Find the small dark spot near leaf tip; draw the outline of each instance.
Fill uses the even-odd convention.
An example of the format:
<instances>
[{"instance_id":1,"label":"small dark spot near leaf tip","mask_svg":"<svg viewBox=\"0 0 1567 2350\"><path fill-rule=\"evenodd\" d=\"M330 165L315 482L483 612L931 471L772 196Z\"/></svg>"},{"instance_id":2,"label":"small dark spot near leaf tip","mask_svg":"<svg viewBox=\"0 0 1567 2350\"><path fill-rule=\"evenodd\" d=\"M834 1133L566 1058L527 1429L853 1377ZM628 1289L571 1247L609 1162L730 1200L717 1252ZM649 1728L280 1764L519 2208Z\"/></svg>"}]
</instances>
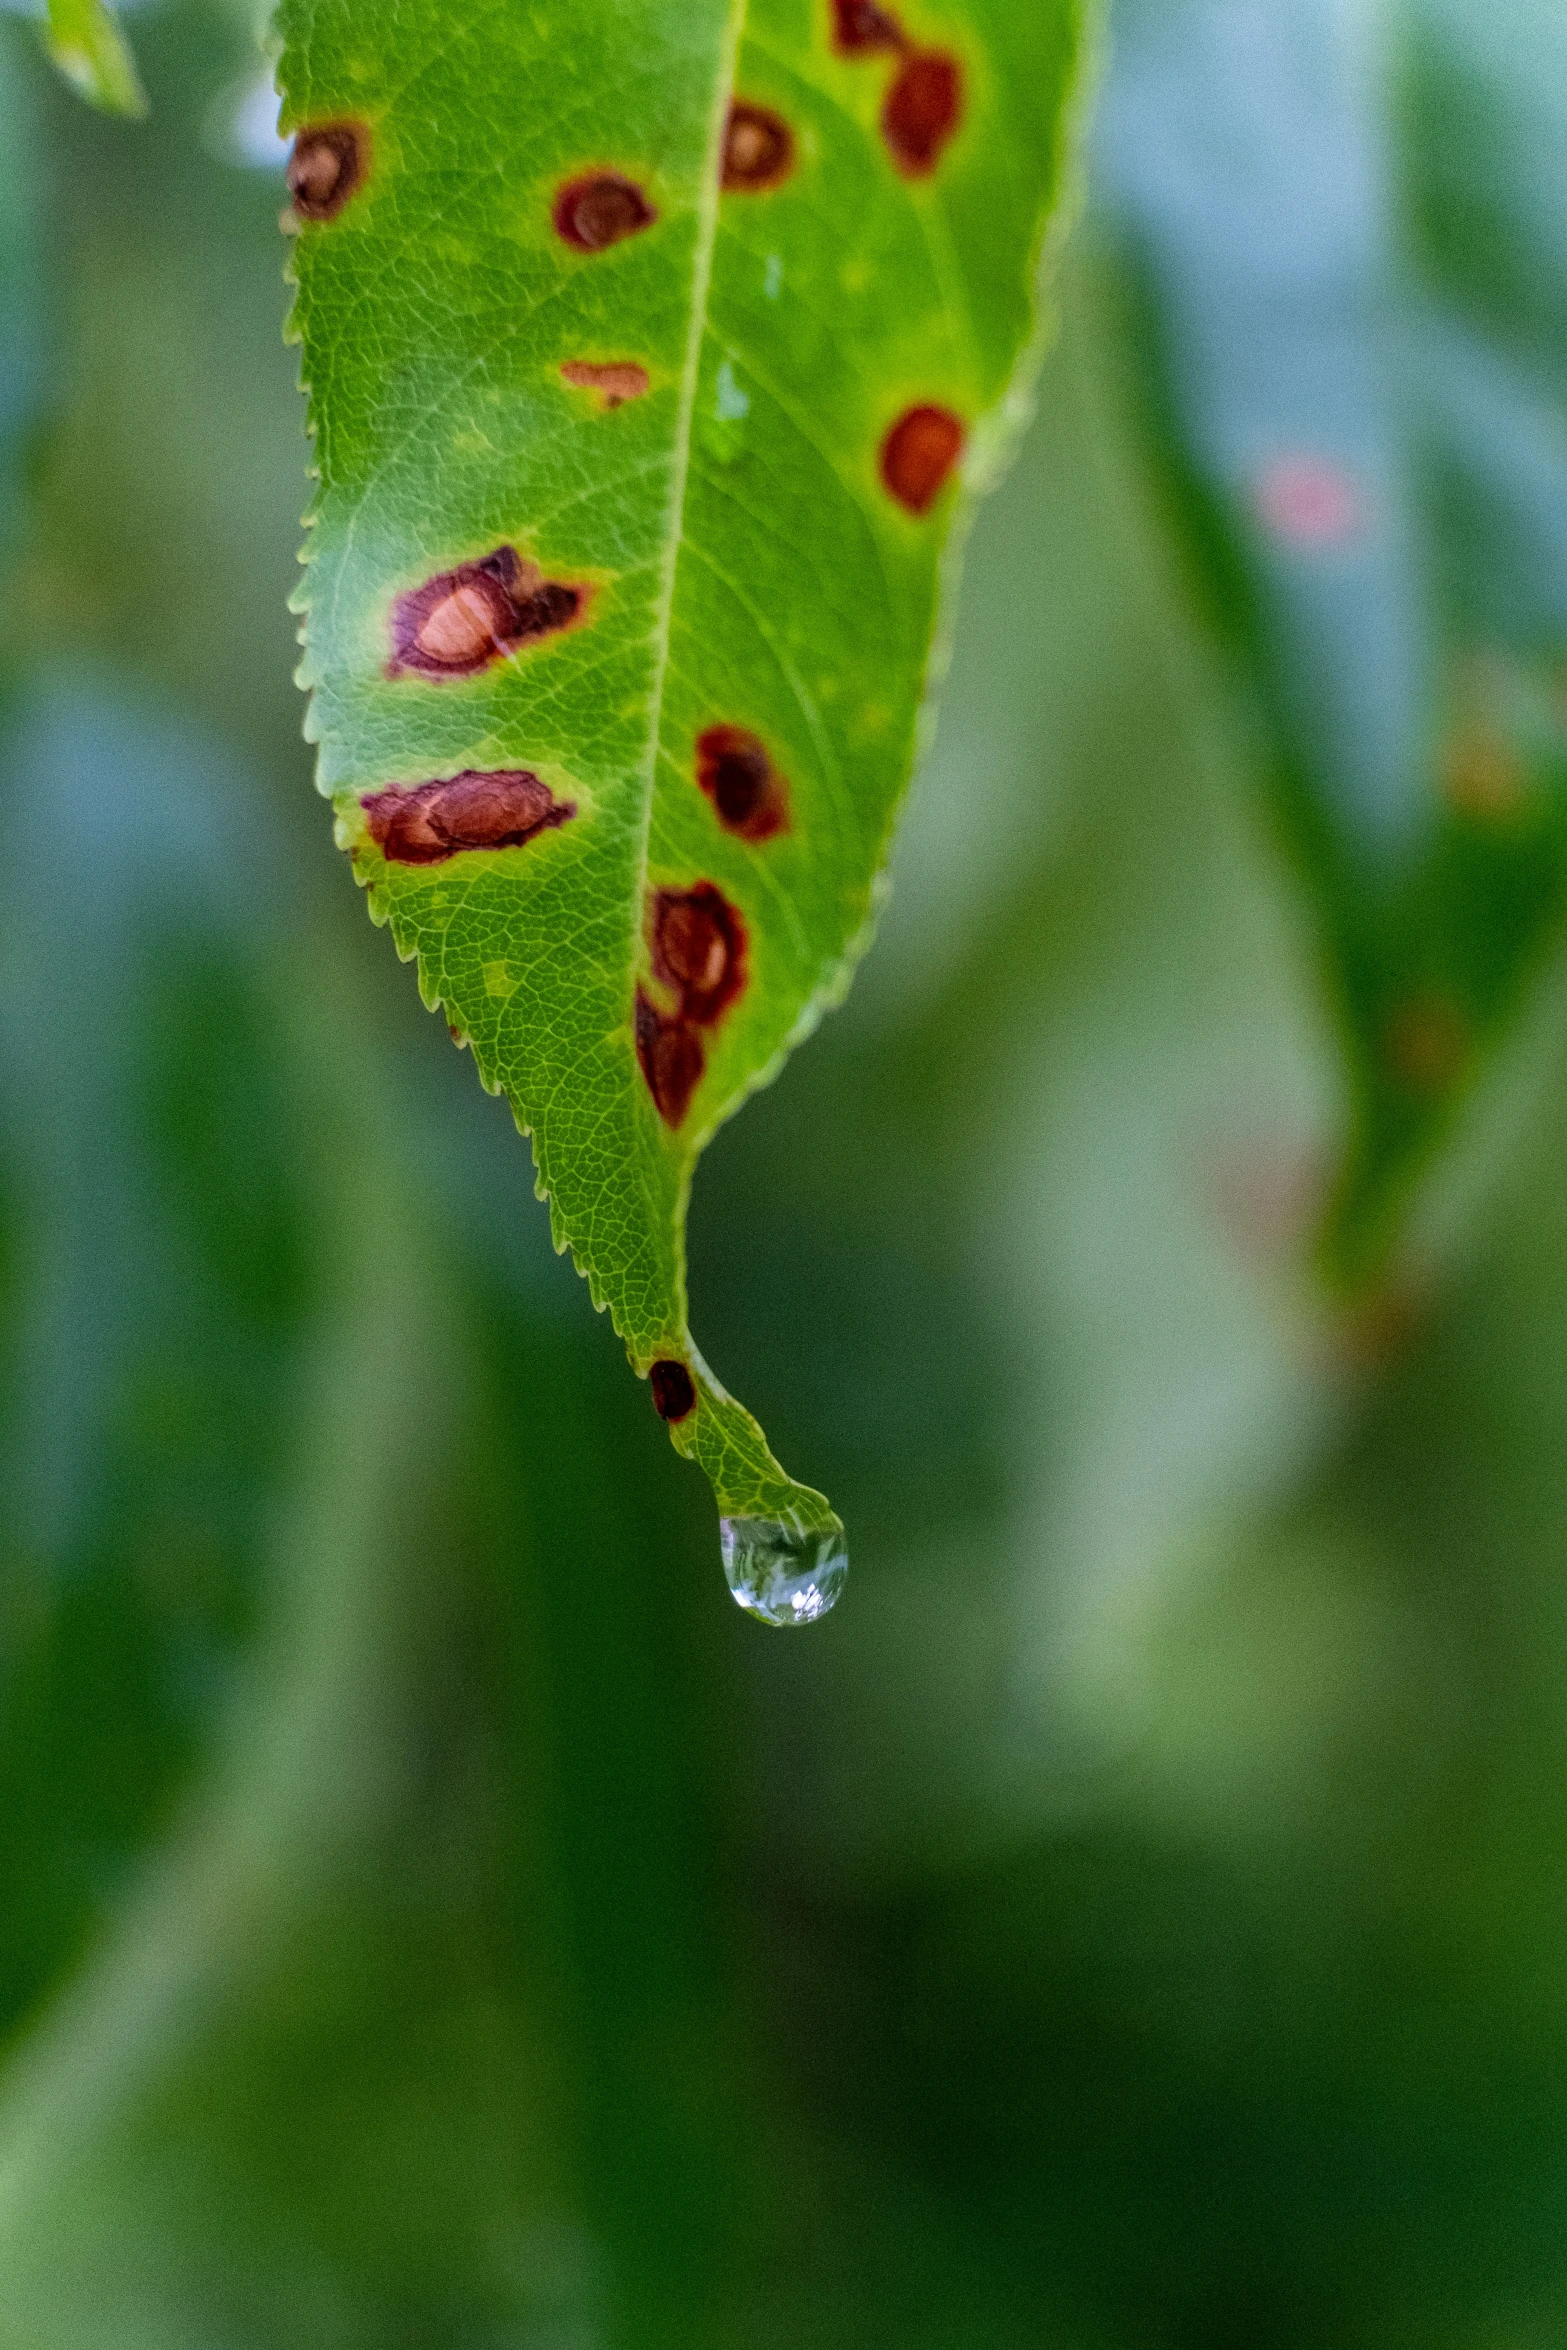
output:
<instances>
[{"instance_id":1,"label":"small dark spot near leaf tip","mask_svg":"<svg viewBox=\"0 0 1567 2350\"><path fill-rule=\"evenodd\" d=\"M892 427L882 445L880 470L884 484L893 497L911 513L922 516L933 504L963 448L966 428L952 412L936 406L921 405L908 410Z\"/></svg>"},{"instance_id":2,"label":"small dark spot near leaf tip","mask_svg":"<svg viewBox=\"0 0 1567 2350\"><path fill-rule=\"evenodd\" d=\"M548 786L532 770L465 771L448 780L432 782L411 790L392 787L366 797L363 802L371 835L389 861L419 866L436 864L464 850L493 850L524 845L544 830L564 824L577 813L573 803L557 801Z\"/></svg>"},{"instance_id":3,"label":"small dark spot near leaf tip","mask_svg":"<svg viewBox=\"0 0 1567 2350\"><path fill-rule=\"evenodd\" d=\"M564 380L576 388L595 391L604 410L612 410L627 401L645 396L650 388L647 369L636 362L597 363L571 360L561 366L560 373Z\"/></svg>"},{"instance_id":4,"label":"small dark spot near leaf tip","mask_svg":"<svg viewBox=\"0 0 1567 2350\"><path fill-rule=\"evenodd\" d=\"M635 1003L635 1042L639 1062L660 1117L672 1130L681 1124L705 1065L705 1055L697 1031L681 1017L665 1017L639 987Z\"/></svg>"},{"instance_id":5,"label":"small dark spot near leaf tip","mask_svg":"<svg viewBox=\"0 0 1567 2350\"><path fill-rule=\"evenodd\" d=\"M651 225L657 216L638 186L618 173L602 172L583 176L564 185L556 195L553 217L557 233L577 250L597 252Z\"/></svg>"},{"instance_id":6,"label":"small dark spot near leaf tip","mask_svg":"<svg viewBox=\"0 0 1567 2350\"><path fill-rule=\"evenodd\" d=\"M744 989L746 979L744 925L738 912L712 883L701 882L688 891L660 890L654 896L649 928L654 977L678 993L682 1018L702 1026L713 1024Z\"/></svg>"},{"instance_id":7,"label":"small dark spot near leaf tip","mask_svg":"<svg viewBox=\"0 0 1567 2350\"><path fill-rule=\"evenodd\" d=\"M962 77L958 62L946 53L917 51L908 55L886 98L881 119L882 133L897 169L907 177L926 177L934 171L942 151L960 123L962 108Z\"/></svg>"},{"instance_id":8,"label":"small dark spot near leaf tip","mask_svg":"<svg viewBox=\"0 0 1567 2350\"><path fill-rule=\"evenodd\" d=\"M836 43L840 50L852 54L873 51L901 50L907 44L900 22L873 0L834 0Z\"/></svg>"},{"instance_id":9,"label":"small dark spot near leaf tip","mask_svg":"<svg viewBox=\"0 0 1567 2350\"><path fill-rule=\"evenodd\" d=\"M656 1410L665 1422L678 1422L689 1416L697 1401L695 1385L685 1365L673 1359L661 1359L650 1365L649 1378Z\"/></svg>"},{"instance_id":10,"label":"small dark spot near leaf tip","mask_svg":"<svg viewBox=\"0 0 1567 2350\"><path fill-rule=\"evenodd\" d=\"M763 743L756 735L735 725L720 725L707 729L697 740L697 780L727 830L752 843L761 843L788 827L786 789Z\"/></svg>"},{"instance_id":11,"label":"small dark spot near leaf tip","mask_svg":"<svg viewBox=\"0 0 1567 2350\"><path fill-rule=\"evenodd\" d=\"M316 222L329 220L340 212L364 181L368 170L369 133L363 125L348 121L303 127L297 134L285 177L295 211L303 219Z\"/></svg>"},{"instance_id":12,"label":"small dark spot near leaf tip","mask_svg":"<svg viewBox=\"0 0 1567 2350\"><path fill-rule=\"evenodd\" d=\"M791 129L781 116L769 109L746 101L736 101L731 107L725 135L721 186L727 191L761 192L780 184L793 170L796 146Z\"/></svg>"},{"instance_id":13,"label":"small dark spot near leaf tip","mask_svg":"<svg viewBox=\"0 0 1567 2350\"><path fill-rule=\"evenodd\" d=\"M392 618L393 657L387 675L394 677L406 672L441 677L472 675L523 643L563 629L579 617L585 600L580 588L544 580L535 565L524 563L511 546L503 546L486 558L438 575L395 601Z\"/></svg>"}]
</instances>

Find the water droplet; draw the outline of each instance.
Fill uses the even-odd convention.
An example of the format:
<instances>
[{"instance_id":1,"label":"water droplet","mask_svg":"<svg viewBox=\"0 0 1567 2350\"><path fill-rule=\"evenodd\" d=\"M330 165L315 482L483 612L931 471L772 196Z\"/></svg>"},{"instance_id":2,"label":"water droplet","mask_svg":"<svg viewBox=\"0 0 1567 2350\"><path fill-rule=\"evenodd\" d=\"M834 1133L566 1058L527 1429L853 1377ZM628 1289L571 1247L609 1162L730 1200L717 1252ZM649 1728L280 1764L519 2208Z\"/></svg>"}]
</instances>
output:
<instances>
[{"instance_id":1,"label":"water droplet","mask_svg":"<svg viewBox=\"0 0 1567 2350\"><path fill-rule=\"evenodd\" d=\"M840 1531L798 1533L764 1519L741 1518L721 1520L722 1553L726 1578L737 1605L771 1626L786 1628L812 1623L829 1611L839 1599L849 1571L844 1539Z\"/></svg>"}]
</instances>

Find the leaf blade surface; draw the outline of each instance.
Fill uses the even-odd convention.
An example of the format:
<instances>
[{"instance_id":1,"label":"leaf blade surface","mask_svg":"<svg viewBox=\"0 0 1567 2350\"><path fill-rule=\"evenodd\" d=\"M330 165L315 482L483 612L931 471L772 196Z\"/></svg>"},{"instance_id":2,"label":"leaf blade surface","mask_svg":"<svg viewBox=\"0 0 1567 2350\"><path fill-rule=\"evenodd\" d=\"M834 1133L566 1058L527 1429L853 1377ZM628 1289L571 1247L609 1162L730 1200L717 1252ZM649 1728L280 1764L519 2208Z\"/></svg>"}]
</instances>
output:
<instances>
[{"instance_id":1,"label":"leaf blade surface","mask_svg":"<svg viewBox=\"0 0 1567 2350\"><path fill-rule=\"evenodd\" d=\"M297 312L321 478L302 604L319 772L373 908L532 1139L559 1246L569 1246L640 1370L673 1365L695 1397L670 1430L709 1473L725 1515L829 1532L830 1505L778 1469L755 1422L708 1372L687 1330L683 1223L692 1170L706 1140L848 983L913 757L952 516L1006 440L1034 336L1034 292L1084 36L1080 0L989 0L890 17L813 0L490 11L458 21L432 0L385 12L361 0L287 0L281 74L300 227Z\"/></svg>"}]
</instances>

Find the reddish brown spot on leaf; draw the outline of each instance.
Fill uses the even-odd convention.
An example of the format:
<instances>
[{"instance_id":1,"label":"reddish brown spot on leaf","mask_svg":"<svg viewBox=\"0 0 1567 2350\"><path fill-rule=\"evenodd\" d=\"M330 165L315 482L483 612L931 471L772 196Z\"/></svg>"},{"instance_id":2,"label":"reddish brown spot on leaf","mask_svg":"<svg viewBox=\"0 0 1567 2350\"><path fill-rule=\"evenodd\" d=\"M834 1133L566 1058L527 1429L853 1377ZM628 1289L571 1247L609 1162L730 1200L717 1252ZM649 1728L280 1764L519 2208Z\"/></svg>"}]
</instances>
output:
<instances>
[{"instance_id":1,"label":"reddish brown spot on leaf","mask_svg":"<svg viewBox=\"0 0 1567 2350\"><path fill-rule=\"evenodd\" d=\"M730 109L725 139L721 185L728 191L760 192L780 184L793 170L796 143L790 127L778 113L750 102L736 101Z\"/></svg>"},{"instance_id":2,"label":"reddish brown spot on leaf","mask_svg":"<svg viewBox=\"0 0 1567 2350\"><path fill-rule=\"evenodd\" d=\"M852 54L879 51L900 50L906 46L905 36L897 18L871 0L833 0L836 44L841 51Z\"/></svg>"},{"instance_id":3,"label":"reddish brown spot on leaf","mask_svg":"<svg viewBox=\"0 0 1567 2350\"><path fill-rule=\"evenodd\" d=\"M673 1129L681 1125L706 1062L697 1031L682 1018L662 1015L640 988L635 1002L635 1042L639 1062L660 1117Z\"/></svg>"},{"instance_id":4,"label":"reddish brown spot on leaf","mask_svg":"<svg viewBox=\"0 0 1567 2350\"><path fill-rule=\"evenodd\" d=\"M327 221L339 213L366 179L369 156L369 132L363 124L343 121L303 127L297 134L285 177L297 216L314 222Z\"/></svg>"},{"instance_id":5,"label":"reddish brown spot on leaf","mask_svg":"<svg viewBox=\"0 0 1567 2350\"><path fill-rule=\"evenodd\" d=\"M907 56L888 93L881 119L882 133L897 169L907 177L925 177L934 171L942 151L959 124L962 111L962 75L957 61L944 52L916 51Z\"/></svg>"},{"instance_id":6,"label":"reddish brown spot on leaf","mask_svg":"<svg viewBox=\"0 0 1567 2350\"><path fill-rule=\"evenodd\" d=\"M949 410L924 404L907 411L888 432L881 450L881 476L888 491L910 512L922 516L935 501L963 448L966 428Z\"/></svg>"},{"instance_id":7,"label":"reddish brown spot on leaf","mask_svg":"<svg viewBox=\"0 0 1567 2350\"><path fill-rule=\"evenodd\" d=\"M511 546L503 546L486 558L443 573L395 601L392 618L393 656L387 671L392 678L406 672L438 677L471 675L526 642L567 627L580 616L586 599L580 588L544 579L535 565L524 563Z\"/></svg>"},{"instance_id":8,"label":"reddish brown spot on leaf","mask_svg":"<svg viewBox=\"0 0 1567 2350\"><path fill-rule=\"evenodd\" d=\"M561 366L560 372L565 381L575 387L596 392L603 408L610 411L627 401L645 396L650 388L647 369L636 362L598 363L572 360Z\"/></svg>"},{"instance_id":9,"label":"reddish brown spot on leaf","mask_svg":"<svg viewBox=\"0 0 1567 2350\"><path fill-rule=\"evenodd\" d=\"M787 792L764 745L756 735L737 726L721 725L707 729L697 741L697 780L727 830L752 843L761 843L788 827Z\"/></svg>"},{"instance_id":10,"label":"reddish brown spot on leaf","mask_svg":"<svg viewBox=\"0 0 1567 2350\"><path fill-rule=\"evenodd\" d=\"M744 925L738 912L712 883L704 882L687 891L659 890L654 897L649 928L654 977L679 994L682 1017L699 1025L713 1024L742 991L746 981Z\"/></svg>"},{"instance_id":11,"label":"reddish brown spot on leaf","mask_svg":"<svg viewBox=\"0 0 1567 2350\"><path fill-rule=\"evenodd\" d=\"M657 216L639 187L621 174L600 171L566 183L556 195L553 216L558 235L581 251L597 252L649 226Z\"/></svg>"},{"instance_id":12,"label":"reddish brown spot on leaf","mask_svg":"<svg viewBox=\"0 0 1567 2350\"><path fill-rule=\"evenodd\" d=\"M697 1399L695 1386L689 1371L683 1363L672 1359L661 1359L651 1364L649 1378L656 1410L665 1422L677 1422L687 1418L696 1405Z\"/></svg>"},{"instance_id":13,"label":"reddish brown spot on leaf","mask_svg":"<svg viewBox=\"0 0 1567 2350\"><path fill-rule=\"evenodd\" d=\"M371 835L389 861L422 866L441 862L464 850L493 850L524 845L546 829L562 825L577 813L573 804L556 800L549 787L532 770L469 771L410 790L388 788L363 799Z\"/></svg>"}]
</instances>

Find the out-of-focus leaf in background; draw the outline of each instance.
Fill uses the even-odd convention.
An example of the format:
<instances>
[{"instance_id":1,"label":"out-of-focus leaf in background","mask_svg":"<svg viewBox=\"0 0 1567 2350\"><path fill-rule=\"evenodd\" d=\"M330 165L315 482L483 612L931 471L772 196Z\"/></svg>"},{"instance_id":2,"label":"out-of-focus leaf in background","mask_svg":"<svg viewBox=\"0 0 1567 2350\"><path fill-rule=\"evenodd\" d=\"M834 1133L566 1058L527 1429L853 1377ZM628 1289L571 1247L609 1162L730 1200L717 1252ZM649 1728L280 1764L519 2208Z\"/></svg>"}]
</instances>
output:
<instances>
[{"instance_id":1,"label":"out-of-focus leaf in background","mask_svg":"<svg viewBox=\"0 0 1567 2350\"><path fill-rule=\"evenodd\" d=\"M1567 124L1567 21L1541 0L1411 0L1395 9L1276 0L1122 0L1117 64L1099 126L1101 182L1133 266L1141 381L1196 573L1242 667L1309 883L1345 1044L1354 1120L1328 1213L1326 1263L1354 1285L1382 1275L1409 1213L1410 1195L1488 1059L1508 1035L1560 924L1567 873L1567 402L1567 334L1559 290L1567 273L1567 209L1548 164Z\"/></svg>"},{"instance_id":2,"label":"out-of-focus leaf in background","mask_svg":"<svg viewBox=\"0 0 1567 2350\"><path fill-rule=\"evenodd\" d=\"M44 40L50 56L75 89L94 106L107 113L138 118L146 112L146 102L131 50L104 0L48 0Z\"/></svg>"},{"instance_id":3,"label":"out-of-focus leaf in background","mask_svg":"<svg viewBox=\"0 0 1567 2350\"><path fill-rule=\"evenodd\" d=\"M171 0L136 23L154 111L135 129L91 116L48 76L29 27L0 20L6 122L38 116L25 183L43 239L23 444L26 519L0 622L18 693L4 758L0 1079L0 1997L0 2342L6 2350L606 2350L665 2343L733 2350L1229 2350L1556 2350L1567 2308L1567 1676L1567 1376L1567 1000L1554 965L1484 1107L1486 1177L1456 1202L1448 1286L1405 1323L1323 1303L1310 1233L1351 1109L1294 870L1260 815L1275 753L1245 713L1150 458L1143 332L1103 218L1071 269L1035 428L975 534L939 739L915 791L884 934L846 1011L715 1146L693 1200L700 1319L789 1454L816 1461L859 1532L856 1592L809 1643L770 1642L713 1595L708 1515L548 1239L509 1121L375 951L309 792L286 615L305 453L280 325L277 162L253 170L255 59L241 24ZM1467 78L1450 137L1485 141ZM1301 179L1302 234L1338 186Z\"/></svg>"}]
</instances>

